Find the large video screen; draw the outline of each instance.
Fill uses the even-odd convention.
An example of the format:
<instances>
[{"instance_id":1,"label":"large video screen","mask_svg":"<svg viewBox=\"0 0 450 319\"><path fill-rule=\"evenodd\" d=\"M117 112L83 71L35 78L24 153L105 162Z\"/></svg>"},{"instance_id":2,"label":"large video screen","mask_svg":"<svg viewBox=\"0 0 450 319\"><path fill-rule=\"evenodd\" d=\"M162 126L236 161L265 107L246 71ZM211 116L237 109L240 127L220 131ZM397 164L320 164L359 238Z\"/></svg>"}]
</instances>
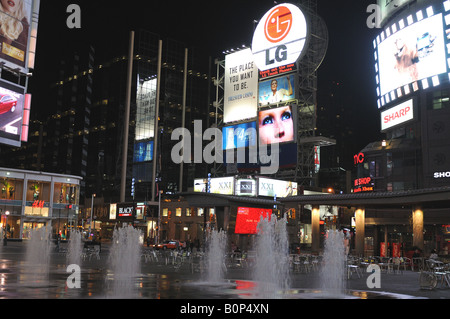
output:
<instances>
[{"instance_id":1,"label":"large video screen","mask_svg":"<svg viewBox=\"0 0 450 319\"><path fill-rule=\"evenodd\" d=\"M444 4L428 6L390 24L374 39L374 52L378 102L378 108L381 108L404 96L449 82L449 73L450 41L449 15L444 17L443 10L447 10Z\"/></svg>"},{"instance_id":2,"label":"large video screen","mask_svg":"<svg viewBox=\"0 0 450 319\"><path fill-rule=\"evenodd\" d=\"M28 44L30 32L32 5L33 5L32 0L15 0L13 1L0 1L0 42L1 46L0 55L0 60L2 61L11 68L19 67L22 72L26 72L27 68L26 62L28 51Z\"/></svg>"},{"instance_id":3,"label":"large video screen","mask_svg":"<svg viewBox=\"0 0 450 319\"><path fill-rule=\"evenodd\" d=\"M265 219L270 218L272 213L272 209L253 208L245 207L238 207L238 210L236 218L235 231L236 234L257 234L257 226L261 219L261 218Z\"/></svg>"},{"instance_id":4,"label":"large video screen","mask_svg":"<svg viewBox=\"0 0 450 319\"><path fill-rule=\"evenodd\" d=\"M255 146L257 141L256 126L256 122L248 122L222 128L223 148L224 150L228 149L232 149L244 147Z\"/></svg>"},{"instance_id":5,"label":"large video screen","mask_svg":"<svg viewBox=\"0 0 450 319\"><path fill-rule=\"evenodd\" d=\"M442 15L440 14L408 26L404 29L397 32L378 45L379 58L380 88L381 96L397 88L413 82L439 74L447 72L445 45L444 40Z\"/></svg>"},{"instance_id":6,"label":"large video screen","mask_svg":"<svg viewBox=\"0 0 450 319\"><path fill-rule=\"evenodd\" d=\"M24 103L25 99L24 88L22 87L16 86L8 82L0 81L0 143L1 143L13 146L21 146L21 139L23 116Z\"/></svg>"},{"instance_id":7,"label":"large video screen","mask_svg":"<svg viewBox=\"0 0 450 319\"><path fill-rule=\"evenodd\" d=\"M283 102L290 100L295 99L295 78L293 74L289 75L283 76L259 82L259 105L263 106L265 105Z\"/></svg>"},{"instance_id":8,"label":"large video screen","mask_svg":"<svg viewBox=\"0 0 450 319\"><path fill-rule=\"evenodd\" d=\"M258 129L260 145L265 145L277 143L292 142L296 141L296 132L295 128L296 116L296 107L292 105L282 106L283 107L265 109L258 112Z\"/></svg>"},{"instance_id":9,"label":"large video screen","mask_svg":"<svg viewBox=\"0 0 450 319\"><path fill-rule=\"evenodd\" d=\"M153 157L153 141L146 141L142 142L136 142L134 145L134 149L133 162L137 163L140 162L152 161Z\"/></svg>"}]
</instances>

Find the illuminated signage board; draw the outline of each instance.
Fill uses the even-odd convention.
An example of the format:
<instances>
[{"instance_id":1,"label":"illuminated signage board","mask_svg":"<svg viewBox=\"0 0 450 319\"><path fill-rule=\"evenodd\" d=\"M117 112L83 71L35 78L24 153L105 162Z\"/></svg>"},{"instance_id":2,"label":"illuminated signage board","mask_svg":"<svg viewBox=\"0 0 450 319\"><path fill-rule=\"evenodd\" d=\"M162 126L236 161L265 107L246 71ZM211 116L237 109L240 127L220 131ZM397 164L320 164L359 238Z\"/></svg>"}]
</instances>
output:
<instances>
[{"instance_id":1,"label":"illuminated signage board","mask_svg":"<svg viewBox=\"0 0 450 319\"><path fill-rule=\"evenodd\" d=\"M120 217L129 217L133 216L133 205L127 204L118 204L117 209L117 216Z\"/></svg>"},{"instance_id":2,"label":"illuminated signage board","mask_svg":"<svg viewBox=\"0 0 450 319\"><path fill-rule=\"evenodd\" d=\"M374 184L371 178L372 177L367 177L363 178L359 178L354 180L354 187L353 191L354 193L363 192L370 192L374 190Z\"/></svg>"},{"instance_id":3,"label":"illuminated signage board","mask_svg":"<svg viewBox=\"0 0 450 319\"><path fill-rule=\"evenodd\" d=\"M414 119L413 110L413 99L407 101L385 111L381 112L381 132L401 124Z\"/></svg>"},{"instance_id":4,"label":"illuminated signage board","mask_svg":"<svg viewBox=\"0 0 450 319\"><path fill-rule=\"evenodd\" d=\"M25 88L23 87L17 86L5 81L0 81L0 143L19 147L21 144L21 140L23 116L25 101Z\"/></svg>"},{"instance_id":5,"label":"illuminated signage board","mask_svg":"<svg viewBox=\"0 0 450 319\"><path fill-rule=\"evenodd\" d=\"M261 81L259 84L259 98L258 102L261 106L283 102L295 99L295 79L294 74L290 75L273 78L270 80Z\"/></svg>"},{"instance_id":6,"label":"illuminated signage board","mask_svg":"<svg viewBox=\"0 0 450 319\"><path fill-rule=\"evenodd\" d=\"M210 183L210 193L229 195L234 195L234 177L221 177L219 178L211 178Z\"/></svg>"},{"instance_id":7,"label":"illuminated signage board","mask_svg":"<svg viewBox=\"0 0 450 319\"><path fill-rule=\"evenodd\" d=\"M117 204L115 203L111 204L110 203L109 219L114 220L112 219L116 219L117 213Z\"/></svg>"},{"instance_id":8,"label":"illuminated signage board","mask_svg":"<svg viewBox=\"0 0 450 319\"><path fill-rule=\"evenodd\" d=\"M22 0L18 1L2 1L0 7L0 19L1 23L0 30L0 60L8 67L12 69L18 68L23 73L27 73L28 67L27 62L29 47L29 42L31 29L32 19L33 4L33 0ZM37 26L33 26L33 31L37 31ZM34 35L32 40L35 40L36 35ZM31 46L35 46L35 43L31 43Z\"/></svg>"},{"instance_id":9,"label":"illuminated signage board","mask_svg":"<svg viewBox=\"0 0 450 319\"><path fill-rule=\"evenodd\" d=\"M449 67L446 61L450 56L448 41L444 35L448 31L444 24L444 17L437 6L430 6L394 23L386 28L374 41L374 51L378 104L378 109L400 98L422 89L439 86L443 82L448 82Z\"/></svg>"},{"instance_id":10,"label":"illuminated signage board","mask_svg":"<svg viewBox=\"0 0 450 319\"><path fill-rule=\"evenodd\" d=\"M234 195L234 177L219 177L217 178L211 178L209 184L210 190L209 192L211 193L227 195ZM194 192L207 192L208 180L206 179L194 179Z\"/></svg>"},{"instance_id":11,"label":"illuminated signage board","mask_svg":"<svg viewBox=\"0 0 450 319\"><path fill-rule=\"evenodd\" d=\"M257 234L257 226L262 217L264 219L268 218L270 219L272 213L272 209L253 208L245 207L238 207L236 219L235 232L237 234Z\"/></svg>"},{"instance_id":12,"label":"illuminated signage board","mask_svg":"<svg viewBox=\"0 0 450 319\"><path fill-rule=\"evenodd\" d=\"M381 10L380 15L381 13L381 23L390 16L401 8L408 3L412 1L413 0L378 0L378 4Z\"/></svg>"},{"instance_id":13,"label":"illuminated signage board","mask_svg":"<svg viewBox=\"0 0 450 319\"><path fill-rule=\"evenodd\" d=\"M252 53L250 49L245 49L235 53L226 55L225 60L224 89L224 123L244 120L256 117L257 109L258 77L258 69L254 62Z\"/></svg>"},{"instance_id":14,"label":"illuminated signage board","mask_svg":"<svg viewBox=\"0 0 450 319\"><path fill-rule=\"evenodd\" d=\"M236 182L235 191L235 195L240 196L256 196L257 194L256 180L252 179L237 179Z\"/></svg>"},{"instance_id":15,"label":"illuminated signage board","mask_svg":"<svg viewBox=\"0 0 450 319\"><path fill-rule=\"evenodd\" d=\"M255 30L252 41L252 49L254 60L260 71L264 71L291 64L297 62L304 50L308 34L306 19L302 11L295 5L285 3L277 5L271 9L262 17Z\"/></svg>"},{"instance_id":16,"label":"illuminated signage board","mask_svg":"<svg viewBox=\"0 0 450 319\"><path fill-rule=\"evenodd\" d=\"M260 71L260 78L263 79L275 76L282 75L282 74L296 71L296 63L290 63L292 64L285 65L267 70L263 71Z\"/></svg>"},{"instance_id":17,"label":"illuminated signage board","mask_svg":"<svg viewBox=\"0 0 450 319\"><path fill-rule=\"evenodd\" d=\"M358 165L359 164L364 163L365 158L364 153L360 152L359 154L354 155L354 165Z\"/></svg>"},{"instance_id":18,"label":"illuminated signage board","mask_svg":"<svg viewBox=\"0 0 450 319\"><path fill-rule=\"evenodd\" d=\"M136 164L136 162L140 162L151 161L153 158L153 141L147 141L145 142L136 142L134 145L134 149L133 160Z\"/></svg>"},{"instance_id":19,"label":"illuminated signage board","mask_svg":"<svg viewBox=\"0 0 450 319\"><path fill-rule=\"evenodd\" d=\"M259 177L258 182L258 196L267 196L274 197L274 196L282 198L290 196L296 196L297 192L298 184L295 182L280 180L271 179Z\"/></svg>"},{"instance_id":20,"label":"illuminated signage board","mask_svg":"<svg viewBox=\"0 0 450 319\"><path fill-rule=\"evenodd\" d=\"M255 146L257 141L256 126L256 122L250 122L248 123L244 123L226 127L222 128L223 149L231 149L243 147Z\"/></svg>"},{"instance_id":21,"label":"illuminated signage board","mask_svg":"<svg viewBox=\"0 0 450 319\"><path fill-rule=\"evenodd\" d=\"M157 82L157 77L149 80L143 79L139 80L137 85L136 108L136 117L135 140L138 141L153 138L154 136L155 116L156 104Z\"/></svg>"},{"instance_id":22,"label":"illuminated signage board","mask_svg":"<svg viewBox=\"0 0 450 319\"><path fill-rule=\"evenodd\" d=\"M295 128L296 118L296 107L293 105L289 105L276 108L272 108L260 110L258 114L258 124L259 140L260 144L265 145L276 143L293 142L296 140Z\"/></svg>"}]
</instances>

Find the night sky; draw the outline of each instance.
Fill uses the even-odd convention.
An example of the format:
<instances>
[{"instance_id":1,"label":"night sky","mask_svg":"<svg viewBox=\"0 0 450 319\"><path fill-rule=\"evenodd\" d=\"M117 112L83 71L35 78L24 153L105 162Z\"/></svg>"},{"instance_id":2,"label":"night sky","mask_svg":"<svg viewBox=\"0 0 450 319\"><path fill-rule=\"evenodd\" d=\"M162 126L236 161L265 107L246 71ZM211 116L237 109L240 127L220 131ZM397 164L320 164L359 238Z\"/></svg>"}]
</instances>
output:
<instances>
[{"instance_id":1,"label":"night sky","mask_svg":"<svg viewBox=\"0 0 450 319\"><path fill-rule=\"evenodd\" d=\"M251 45L255 20L259 20L275 3L269 0L187 1L154 1L131 0L122 2L99 0L41 0L36 66L30 84L30 90L38 101L45 95L45 88L56 79L52 75L57 68L60 58L68 51L76 50L80 43L92 43L96 50L96 61L100 63L110 58L127 53L128 35L131 29L144 28L158 34L182 41L188 45L198 48L206 56L223 58L222 51L244 45ZM327 25L329 34L329 45L326 57L319 70L319 95L328 93L331 83L339 83L351 116L348 124L357 134L358 138L349 142L355 144L355 148L361 149L367 144L379 138L379 112L376 105L373 52L372 41L379 31L367 28L366 21L370 14L366 12L367 6L376 0L356 0L346 1L318 0L318 12ZM81 29L69 29L65 23L70 13L65 12L70 3L78 4L81 9Z\"/></svg>"}]
</instances>

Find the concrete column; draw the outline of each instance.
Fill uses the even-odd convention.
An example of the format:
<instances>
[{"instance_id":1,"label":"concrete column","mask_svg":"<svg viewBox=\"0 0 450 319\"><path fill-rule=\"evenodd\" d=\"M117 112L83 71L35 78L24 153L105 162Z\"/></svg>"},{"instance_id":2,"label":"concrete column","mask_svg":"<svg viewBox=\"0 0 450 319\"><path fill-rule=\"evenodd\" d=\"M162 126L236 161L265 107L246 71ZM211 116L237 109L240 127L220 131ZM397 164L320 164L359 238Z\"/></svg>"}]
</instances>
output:
<instances>
[{"instance_id":1,"label":"concrete column","mask_svg":"<svg viewBox=\"0 0 450 319\"><path fill-rule=\"evenodd\" d=\"M320 215L319 206L318 205L312 207L311 216L311 221L312 235L311 233L312 239L312 244L311 249L312 247L312 252L319 252L320 248Z\"/></svg>"},{"instance_id":2,"label":"concrete column","mask_svg":"<svg viewBox=\"0 0 450 319\"><path fill-rule=\"evenodd\" d=\"M363 256L364 254L364 249L365 227L365 211L364 207L358 207L355 212L356 236L355 234L355 254Z\"/></svg>"},{"instance_id":3,"label":"concrete column","mask_svg":"<svg viewBox=\"0 0 450 319\"><path fill-rule=\"evenodd\" d=\"M423 250L424 246L423 230L424 228L424 219L423 208L420 206L415 206L414 205L412 215L413 213L413 246L417 246L419 249Z\"/></svg>"}]
</instances>

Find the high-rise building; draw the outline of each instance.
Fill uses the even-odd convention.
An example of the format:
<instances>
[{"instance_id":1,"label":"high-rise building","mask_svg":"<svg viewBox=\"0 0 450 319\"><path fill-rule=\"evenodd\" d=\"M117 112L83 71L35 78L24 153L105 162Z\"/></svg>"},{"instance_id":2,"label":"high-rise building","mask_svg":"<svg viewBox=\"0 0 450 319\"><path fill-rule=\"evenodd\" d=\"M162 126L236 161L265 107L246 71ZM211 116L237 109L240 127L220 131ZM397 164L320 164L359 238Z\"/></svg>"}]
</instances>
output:
<instances>
[{"instance_id":1,"label":"high-rise building","mask_svg":"<svg viewBox=\"0 0 450 319\"><path fill-rule=\"evenodd\" d=\"M170 148L177 142L171 140L171 134L174 129L181 126L185 55L187 45L171 39L163 39L162 44L160 98L159 102L158 155L156 159L142 154L143 147L152 144L155 134L154 119L156 100L156 81L158 61L158 48L160 36L144 30L140 30L135 33L134 57L131 84L131 102L129 127L124 127L128 65L128 54L120 54L101 61L97 58L94 47L87 45L71 55L60 59L57 73L45 96L35 103L30 126L30 140L20 148L5 148L2 152L2 166L13 167L76 175L83 177L80 187L81 200L95 194L107 203L119 201L122 166L123 138L125 129L129 129L127 171L126 200L131 200L131 178L135 179L135 200L151 200L152 173L153 161L157 161L156 175L159 179L158 188L168 192L179 192L179 165L174 165L170 158ZM207 121L208 91L208 59L200 58L195 49L189 48L187 57L186 106L185 126L190 129L194 120ZM200 165L184 165L184 178L193 177Z\"/></svg>"}]
</instances>

